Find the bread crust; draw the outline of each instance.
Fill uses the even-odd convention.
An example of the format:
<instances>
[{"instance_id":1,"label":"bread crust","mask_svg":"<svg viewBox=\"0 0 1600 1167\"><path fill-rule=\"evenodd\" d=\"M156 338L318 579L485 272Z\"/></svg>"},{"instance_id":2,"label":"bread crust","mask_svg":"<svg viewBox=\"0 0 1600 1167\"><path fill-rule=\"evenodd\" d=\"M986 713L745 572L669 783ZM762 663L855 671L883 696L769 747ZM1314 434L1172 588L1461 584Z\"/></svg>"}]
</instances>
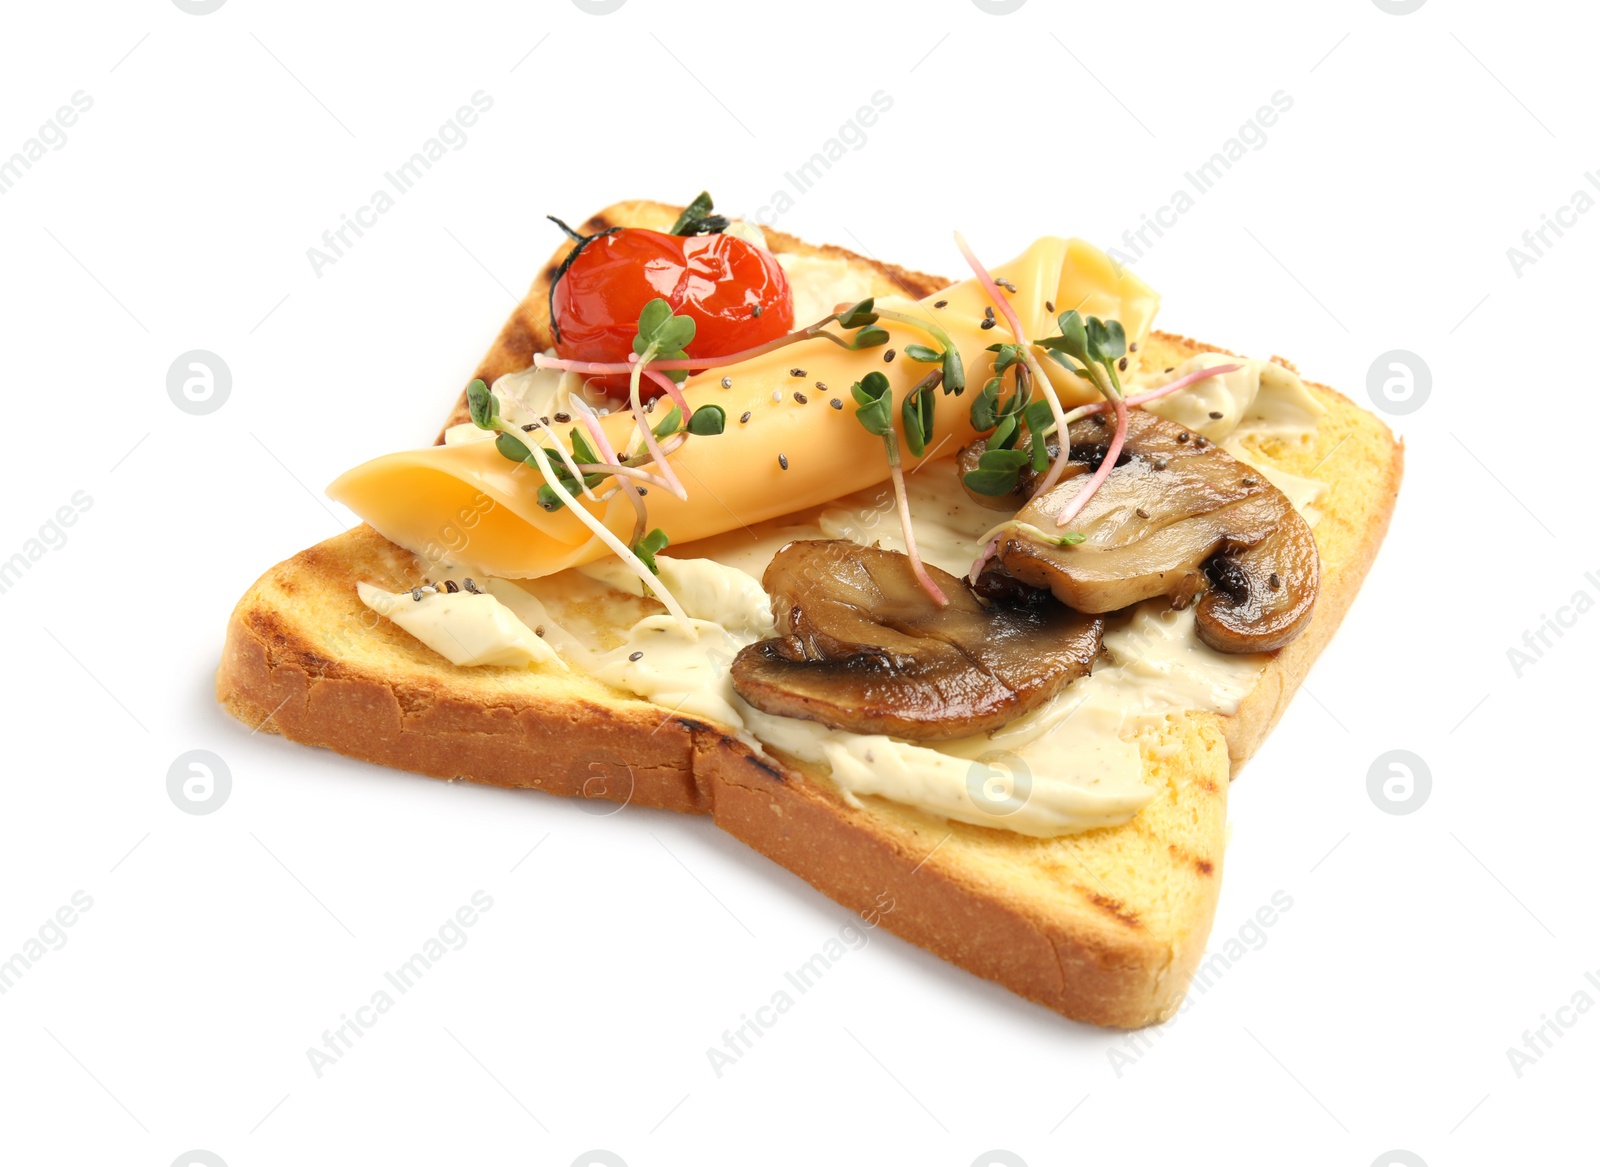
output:
<instances>
[{"instance_id":1,"label":"bread crust","mask_svg":"<svg viewBox=\"0 0 1600 1167\"><path fill-rule=\"evenodd\" d=\"M1220 886L1229 779L1261 743L1348 610L1388 527L1403 468L1403 450L1381 423L1326 386L1313 387L1331 410L1306 457L1359 459L1358 472L1340 476L1316 531L1323 558L1322 585L1311 626L1267 665L1260 681L1232 715L1176 714L1146 752L1146 780L1157 790L1153 803L1127 824L1051 841L949 822L880 799L848 800L822 774L756 754L725 727L672 713L578 677L550 678L514 669L456 669L359 605L354 585L362 579L412 586L413 558L363 525L267 571L241 599L229 622L215 688L222 706L246 725L351 756L425 774L701 814L837 901L940 957L1071 1018L1105 1026L1135 1027L1162 1020L1176 1009L1204 952ZM478 370L486 380L526 366L549 325L544 293L547 267ZM947 283L768 232L774 248L839 255L920 297ZM584 224L589 231L620 224L667 227L678 210L658 204L618 204ZM1216 348L1158 332L1146 348L1176 359Z\"/></svg>"}]
</instances>

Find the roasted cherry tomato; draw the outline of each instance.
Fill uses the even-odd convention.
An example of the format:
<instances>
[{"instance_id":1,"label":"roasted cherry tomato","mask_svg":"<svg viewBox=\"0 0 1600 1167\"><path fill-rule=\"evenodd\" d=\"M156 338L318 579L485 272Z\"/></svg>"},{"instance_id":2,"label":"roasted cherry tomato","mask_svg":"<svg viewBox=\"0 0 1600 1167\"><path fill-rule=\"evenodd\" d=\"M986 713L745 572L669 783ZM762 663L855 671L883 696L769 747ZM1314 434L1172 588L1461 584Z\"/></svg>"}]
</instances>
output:
<instances>
[{"instance_id":1,"label":"roasted cherry tomato","mask_svg":"<svg viewBox=\"0 0 1600 1167\"><path fill-rule=\"evenodd\" d=\"M566 359L603 362L623 362L630 356L641 310L652 298L665 298L675 313L694 319L697 333L687 352L695 359L730 355L788 334L794 327L793 301L787 279L772 253L735 236L723 234L676 236L643 229L621 229L585 240L553 286L550 299L558 355ZM613 395L627 395L628 376L593 378ZM643 387L647 397L658 391L647 379Z\"/></svg>"}]
</instances>

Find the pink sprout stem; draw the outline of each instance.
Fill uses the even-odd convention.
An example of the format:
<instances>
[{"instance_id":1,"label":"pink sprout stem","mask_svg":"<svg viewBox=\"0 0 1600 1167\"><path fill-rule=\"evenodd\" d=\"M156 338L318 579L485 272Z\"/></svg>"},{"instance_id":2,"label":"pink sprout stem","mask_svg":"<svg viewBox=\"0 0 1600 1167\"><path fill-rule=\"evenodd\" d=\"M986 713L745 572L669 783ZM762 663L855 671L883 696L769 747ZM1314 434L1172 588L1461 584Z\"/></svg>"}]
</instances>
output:
<instances>
[{"instance_id":1,"label":"pink sprout stem","mask_svg":"<svg viewBox=\"0 0 1600 1167\"><path fill-rule=\"evenodd\" d=\"M1141 406L1213 376L1224 375L1245 368L1243 364L1234 363L1196 370L1165 385L1126 398L1127 406ZM1102 401L1081 407L1073 412L1085 416L1104 412L1112 407L1110 403Z\"/></svg>"},{"instance_id":2,"label":"pink sprout stem","mask_svg":"<svg viewBox=\"0 0 1600 1167\"><path fill-rule=\"evenodd\" d=\"M652 366L647 368L644 375L648 377L661 388L681 411L686 424L692 412L678 385L669 377L662 373L657 371L653 363Z\"/></svg>"},{"instance_id":3,"label":"pink sprout stem","mask_svg":"<svg viewBox=\"0 0 1600 1167\"><path fill-rule=\"evenodd\" d=\"M595 442L596 448L605 462L616 465L619 460L593 410L578 399L572 398L571 405L590 436Z\"/></svg>"},{"instance_id":4,"label":"pink sprout stem","mask_svg":"<svg viewBox=\"0 0 1600 1167\"><path fill-rule=\"evenodd\" d=\"M955 234L955 241L958 249L1004 317L1017 342L1026 343L1027 339L1022 328L1020 321L1010 303L1001 293L993 278L966 242L962 234L958 230Z\"/></svg>"},{"instance_id":5,"label":"pink sprout stem","mask_svg":"<svg viewBox=\"0 0 1600 1167\"><path fill-rule=\"evenodd\" d=\"M1000 536L996 536L986 543L969 570L968 580L971 585L976 586L983 569L997 550Z\"/></svg>"},{"instance_id":6,"label":"pink sprout stem","mask_svg":"<svg viewBox=\"0 0 1600 1167\"><path fill-rule=\"evenodd\" d=\"M681 500L687 501L688 494L672 469L655 436L648 419L641 406L636 401L630 404L630 408L645 445L654 463L667 483L668 488Z\"/></svg>"},{"instance_id":7,"label":"pink sprout stem","mask_svg":"<svg viewBox=\"0 0 1600 1167\"><path fill-rule=\"evenodd\" d=\"M1065 526L1080 513L1115 466L1127 436L1129 417L1127 402L1119 395L1113 398L1110 404L1115 409L1117 421L1114 433L1104 458L1087 485L1078 492L1057 515L1055 522L1058 527Z\"/></svg>"},{"instance_id":8,"label":"pink sprout stem","mask_svg":"<svg viewBox=\"0 0 1600 1167\"><path fill-rule=\"evenodd\" d=\"M890 466L900 519L908 555L914 575L920 585L939 608L948 606L949 600L925 568L917 548L904 478L897 453L891 459Z\"/></svg>"},{"instance_id":9,"label":"pink sprout stem","mask_svg":"<svg viewBox=\"0 0 1600 1167\"><path fill-rule=\"evenodd\" d=\"M1057 516L1057 526L1064 526L1082 511L1112 469L1125 441L1128 423L1127 407L1145 405L1210 377L1230 373L1245 366L1234 363L1194 371L1167 384L1130 397L1098 402L1076 408L1071 413L1073 418L1095 415L1115 408L1118 418L1117 428L1105 459L1089 482ZM1040 497L1049 486L1042 486L1034 497ZM1064 439L1061 444L1063 451L1068 447Z\"/></svg>"}]
</instances>

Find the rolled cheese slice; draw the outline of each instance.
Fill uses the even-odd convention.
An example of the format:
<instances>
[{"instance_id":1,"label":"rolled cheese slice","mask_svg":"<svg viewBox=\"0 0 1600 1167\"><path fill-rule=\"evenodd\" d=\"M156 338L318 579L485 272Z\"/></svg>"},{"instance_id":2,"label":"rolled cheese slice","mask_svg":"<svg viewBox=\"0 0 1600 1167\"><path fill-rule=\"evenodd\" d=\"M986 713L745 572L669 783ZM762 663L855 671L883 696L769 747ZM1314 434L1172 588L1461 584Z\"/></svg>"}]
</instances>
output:
<instances>
[{"instance_id":1,"label":"rolled cheese slice","mask_svg":"<svg viewBox=\"0 0 1600 1167\"><path fill-rule=\"evenodd\" d=\"M881 441L857 423L850 386L875 369L890 377L897 430L904 394L935 367L906 358L906 345L939 346L925 332L898 322L880 320L892 338L883 348L853 352L825 340L808 340L756 358L694 375L682 387L690 409L713 403L725 409L728 428L719 436L692 436L670 459L688 494L686 502L657 487L647 493L651 526L663 529L676 546L834 500L884 481L890 474ZM604 557L610 549L567 508L550 513L537 505L538 471L504 458L491 441L477 441L401 452L374 459L343 474L327 490L389 540L433 562L464 564L505 579L539 577ZM1030 340L1058 334L1056 315L1069 309L1121 322L1131 343L1145 339L1159 301L1149 286L1085 241L1045 237L991 273L1017 289L1005 292ZM990 345L1014 340L1001 314L993 327L983 328L990 297L974 277L920 301L879 298L879 307L937 322L960 350L968 386L960 397L938 394L935 431L923 457L949 456L976 435L969 421L970 402L991 374ZM578 503L626 542L635 521L634 508L619 490L608 501ZM1092 386L1051 361L1043 362L1057 397L1068 407L1094 397ZM624 411L601 419L613 447L622 452L638 445L636 426ZM570 448L566 425L555 427ZM916 463L901 441L907 466Z\"/></svg>"}]
</instances>

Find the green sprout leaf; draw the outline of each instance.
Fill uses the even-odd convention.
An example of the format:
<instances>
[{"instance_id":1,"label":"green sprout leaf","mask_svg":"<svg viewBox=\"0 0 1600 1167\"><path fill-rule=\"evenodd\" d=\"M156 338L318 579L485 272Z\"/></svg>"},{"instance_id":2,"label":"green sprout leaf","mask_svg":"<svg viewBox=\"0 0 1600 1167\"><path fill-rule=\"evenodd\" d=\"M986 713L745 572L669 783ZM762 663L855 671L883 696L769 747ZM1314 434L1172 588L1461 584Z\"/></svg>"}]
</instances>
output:
<instances>
[{"instance_id":1,"label":"green sprout leaf","mask_svg":"<svg viewBox=\"0 0 1600 1167\"><path fill-rule=\"evenodd\" d=\"M934 422L934 408L936 400L930 385L926 380L909 391L902 404L902 422L908 447L914 457L921 457L932 438Z\"/></svg>"},{"instance_id":2,"label":"green sprout leaf","mask_svg":"<svg viewBox=\"0 0 1600 1167\"><path fill-rule=\"evenodd\" d=\"M722 407L714 404L708 404L695 409L689 421L687 428L691 434L702 436L718 435L724 432L726 421L726 414Z\"/></svg>"},{"instance_id":3,"label":"green sprout leaf","mask_svg":"<svg viewBox=\"0 0 1600 1167\"><path fill-rule=\"evenodd\" d=\"M655 556L667 547L670 541L665 532L658 527L641 537L634 545L632 549L635 555L655 574L659 574Z\"/></svg>"},{"instance_id":4,"label":"green sprout leaf","mask_svg":"<svg viewBox=\"0 0 1600 1167\"><path fill-rule=\"evenodd\" d=\"M707 191L702 191L685 208L669 231L672 236L697 233L691 230L686 230L698 221L703 220L710 215L713 209L713 200Z\"/></svg>"},{"instance_id":5,"label":"green sprout leaf","mask_svg":"<svg viewBox=\"0 0 1600 1167\"><path fill-rule=\"evenodd\" d=\"M1024 346L1018 343L1005 343L988 346L986 350L997 354L993 362L993 372L997 377L1013 366L1025 363Z\"/></svg>"},{"instance_id":6,"label":"green sprout leaf","mask_svg":"<svg viewBox=\"0 0 1600 1167\"><path fill-rule=\"evenodd\" d=\"M474 379L467 388L467 400L472 422L481 429L492 429L494 421L498 415L498 401L482 379Z\"/></svg>"},{"instance_id":7,"label":"green sprout leaf","mask_svg":"<svg viewBox=\"0 0 1600 1167\"><path fill-rule=\"evenodd\" d=\"M944 351L942 359L943 369L943 389L946 394L960 395L965 387L965 379L964 368L959 351L952 346Z\"/></svg>"},{"instance_id":8,"label":"green sprout leaf","mask_svg":"<svg viewBox=\"0 0 1600 1167\"><path fill-rule=\"evenodd\" d=\"M1047 400L1041 399L1030 404L1023 411L1023 419L1032 433L1041 434L1053 425L1054 417Z\"/></svg>"},{"instance_id":9,"label":"green sprout leaf","mask_svg":"<svg viewBox=\"0 0 1600 1167\"><path fill-rule=\"evenodd\" d=\"M697 328L692 317L674 315L668 300L658 297L648 302L641 311L636 335L633 343L634 353L642 355L651 344L656 347L658 357L665 357L668 350L685 348L693 339Z\"/></svg>"},{"instance_id":10,"label":"green sprout leaf","mask_svg":"<svg viewBox=\"0 0 1600 1167\"><path fill-rule=\"evenodd\" d=\"M914 361L925 363L940 363L943 359L943 354L938 350L922 344L907 344L902 351L907 358Z\"/></svg>"},{"instance_id":11,"label":"green sprout leaf","mask_svg":"<svg viewBox=\"0 0 1600 1167\"><path fill-rule=\"evenodd\" d=\"M851 392L857 404L857 419L868 432L880 437L888 437L893 434L892 405L889 381L883 373L875 371L852 385Z\"/></svg>"},{"instance_id":12,"label":"green sprout leaf","mask_svg":"<svg viewBox=\"0 0 1600 1167\"><path fill-rule=\"evenodd\" d=\"M1086 328L1083 317L1075 308L1057 318L1061 332L1062 350L1087 365L1090 360Z\"/></svg>"},{"instance_id":13,"label":"green sprout leaf","mask_svg":"<svg viewBox=\"0 0 1600 1167\"><path fill-rule=\"evenodd\" d=\"M1021 432L1015 414L1006 414L1000 418L993 432L987 439L987 449L1007 449L1012 448Z\"/></svg>"},{"instance_id":14,"label":"green sprout leaf","mask_svg":"<svg viewBox=\"0 0 1600 1167\"><path fill-rule=\"evenodd\" d=\"M674 315L668 301L658 297L648 302L641 311L637 333L633 341L633 352L641 357L653 347L653 360L683 360L688 356L684 350L695 337L696 327L692 317ZM664 374L677 383L681 383L689 377L685 370L669 370Z\"/></svg>"},{"instance_id":15,"label":"green sprout leaf","mask_svg":"<svg viewBox=\"0 0 1600 1167\"><path fill-rule=\"evenodd\" d=\"M571 433L572 445L575 460L581 464L589 465L600 464L601 459L580 430L575 428Z\"/></svg>"},{"instance_id":16,"label":"green sprout leaf","mask_svg":"<svg viewBox=\"0 0 1600 1167\"><path fill-rule=\"evenodd\" d=\"M1029 458L1025 452L1011 449L989 449L980 456L978 468L963 475L963 482L973 492L992 497L1000 497L1012 493L1017 485L1021 469L1028 464Z\"/></svg>"},{"instance_id":17,"label":"green sprout leaf","mask_svg":"<svg viewBox=\"0 0 1600 1167\"><path fill-rule=\"evenodd\" d=\"M1023 420L1032 435L1030 450L1031 466L1036 473L1044 471L1049 463L1049 457L1045 432L1055 421L1048 400L1041 399L1030 404L1023 411Z\"/></svg>"},{"instance_id":18,"label":"green sprout leaf","mask_svg":"<svg viewBox=\"0 0 1600 1167\"><path fill-rule=\"evenodd\" d=\"M521 440L512 434L502 432L496 437L495 444L498 451L505 457L515 462L521 463L527 461L530 457L529 447Z\"/></svg>"},{"instance_id":19,"label":"green sprout leaf","mask_svg":"<svg viewBox=\"0 0 1600 1167\"><path fill-rule=\"evenodd\" d=\"M661 422L652 427L654 435L658 438L664 438L676 433L682 428L683 416L680 409L674 404Z\"/></svg>"},{"instance_id":20,"label":"green sprout leaf","mask_svg":"<svg viewBox=\"0 0 1600 1167\"><path fill-rule=\"evenodd\" d=\"M1114 361L1121 357L1126 351L1125 335L1119 321L1104 322L1096 317L1089 317L1086 323L1089 354L1092 360L1102 364Z\"/></svg>"},{"instance_id":21,"label":"green sprout leaf","mask_svg":"<svg viewBox=\"0 0 1600 1167\"><path fill-rule=\"evenodd\" d=\"M972 426L977 432L986 433L998 426L999 418L998 396L1001 382L998 376L989 380L975 398L970 408L969 415Z\"/></svg>"},{"instance_id":22,"label":"green sprout leaf","mask_svg":"<svg viewBox=\"0 0 1600 1167\"><path fill-rule=\"evenodd\" d=\"M641 310L638 322L638 331L634 341L634 350L636 354L643 352L644 348L654 341L660 328L673 315L669 302L663 298L658 297L649 301Z\"/></svg>"},{"instance_id":23,"label":"green sprout leaf","mask_svg":"<svg viewBox=\"0 0 1600 1167\"><path fill-rule=\"evenodd\" d=\"M841 326L846 329L857 329L877 322L878 316L873 310L874 298L869 297L854 305L836 317Z\"/></svg>"},{"instance_id":24,"label":"green sprout leaf","mask_svg":"<svg viewBox=\"0 0 1600 1167\"><path fill-rule=\"evenodd\" d=\"M676 350L681 353L693 339L696 331L696 324L692 317L686 315L671 317L656 334L655 341L659 355Z\"/></svg>"},{"instance_id":25,"label":"green sprout leaf","mask_svg":"<svg viewBox=\"0 0 1600 1167\"><path fill-rule=\"evenodd\" d=\"M890 338L887 331L878 327L864 327L857 332L852 340L846 343L845 347L856 350L880 347L888 342Z\"/></svg>"}]
</instances>

